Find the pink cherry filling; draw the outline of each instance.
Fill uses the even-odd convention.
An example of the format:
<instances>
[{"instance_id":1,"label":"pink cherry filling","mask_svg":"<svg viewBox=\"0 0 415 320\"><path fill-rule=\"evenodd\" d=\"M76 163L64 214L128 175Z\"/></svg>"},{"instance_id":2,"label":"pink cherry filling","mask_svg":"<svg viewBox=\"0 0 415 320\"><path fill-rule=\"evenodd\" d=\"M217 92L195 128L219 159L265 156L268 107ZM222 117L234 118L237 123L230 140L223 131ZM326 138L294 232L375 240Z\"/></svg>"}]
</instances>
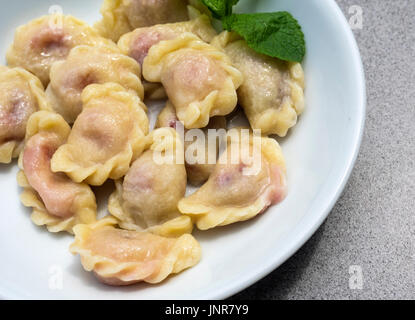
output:
<instances>
[{"instance_id":1,"label":"pink cherry filling","mask_svg":"<svg viewBox=\"0 0 415 320\"><path fill-rule=\"evenodd\" d=\"M70 48L66 44L68 38L65 34L63 29L58 27L51 27L49 26L40 31L36 36L32 38L30 42L30 46L32 49L40 52L42 56L48 57L54 55L52 56L65 57L69 52Z\"/></svg>"},{"instance_id":2,"label":"pink cherry filling","mask_svg":"<svg viewBox=\"0 0 415 320\"><path fill-rule=\"evenodd\" d=\"M42 200L49 214L61 218L68 218L74 215L72 208L76 192L74 188L76 185L67 177L61 173L53 173L50 168L50 161L52 157L59 145L58 138L55 134L37 134L28 141L23 154L23 165L25 174L30 184L36 191Z\"/></svg>"},{"instance_id":3,"label":"pink cherry filling","mask_svg":"<svg viewBox=\"0 0 415 320\"><path fill-rule=\"evenodd\" d=\"M141 65L143 64L145 58L146 58L151 47L157 44L163 40L167 40L168 36L163 36L160 32L154 31L149 31L149 32L139 35L132 43L130 52L130 56L134 59Z\"/></svg>"}]
</instances>

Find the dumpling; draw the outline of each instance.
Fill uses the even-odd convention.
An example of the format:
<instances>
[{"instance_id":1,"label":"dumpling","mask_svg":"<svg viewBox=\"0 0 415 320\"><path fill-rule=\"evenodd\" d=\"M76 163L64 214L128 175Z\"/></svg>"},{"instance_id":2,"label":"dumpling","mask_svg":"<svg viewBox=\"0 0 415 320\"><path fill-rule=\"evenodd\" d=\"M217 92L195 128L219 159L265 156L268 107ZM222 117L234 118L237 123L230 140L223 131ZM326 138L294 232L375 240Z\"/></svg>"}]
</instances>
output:
<instances>
[{"instance_id":1,"label":"dumpling","mask_svg":"<svg viewBox=\"0 0 415 320\"><path fill-rule=\"evenodd\" d=\"M163 24L184 21L188 20L188 16L187 5L189 1L185 0L105 0L101 9L103 17L95 26L102 36L117 41L124 34L138 28L150 26L158 24Z\"/></svg>"},{"instance_id":2,"label":"dumpling","mask_svg":"<svg viewBox=\"0 0 415 320\"><path fill-rule=\"evenodd\" d=\"M189 21L166 24L161 24L148 27L139 28L122 36L117 44L123 53L133 58L142 66L144 59L147 55L151 47L164 40L171 40L179 36L183 33L188 32L193 33L205 42L210 42L217 34L214 28L212 27L210 18L206 15L199 14L196 18Z\"/></svg>"},{"instance_id":3,"label":"dumpling","mask_svg":"<svg viewBox=\"0 0 415 320\"><path fill-rule=\"evenodd\" d=\"M139 28L121 37L118 43L119 47L123 53L133 58L142 66L144 59L147 55L150 48L156 44L163 40L171 40L185 32L190 32L200 37L203 41L210 42L217 34L214 28L212 27L210 18L206 15L201 15L199 11L189 6L189 10L194 13L195 18L189 21L169 24L161 24L149 27ZM145 82L144 85L145 87L146 99L161 99L166 98L166 94L163 88L160 84Z\"/></svg>"},{"instance_id":4,"label":"dumpling","mask_svg":"<svg viewBox=\"0 0 415 320\"><path fill-rule=\"evenodd\" d=\"M169 99L175 107L177 115L187 129L207 127L210 117L227 115L233 111L237 104L237 95L236 91L242 83L243 79L242 74L232 66L228 57L216 48L204 42L191 33L185 33L174 39L163 41L151 47L143 65L143 75L146 80L152 82L162 82Z\"/></svg>"},{"instance_id":5,"label":"dumpling","mask_svg":"<svg viewBox=\"0 0 415 320\"><path fill-rule=\"evenodd\" d=\"M81 45L76 47L71 50L66 60L54 63L52 66L50 74L50 83L46 91L47 97L50 102L53 109L64 117L68 123L73 123L82 110L82 105L81 94L84 88L91 84L102 84L110 82L118 83L130 91L136 94L143 100L144 96L144 90L141 81L141 68L134 59L120 53L118 48L111 46L98 46L94 47Z\"/></svg>"},{"instance_id":6,"label":"dumpling","mask_svg":"<svg viewBox=\"0 0 415 320\"><path fill-rule=\"evenodd\" d=\"M219 48L222 48L231 59L234 65L241 71L245 78L244 82L238 90L239 102L243 108L253 129L261 129L264 135L276 134L282 137L286 136L288 130L296 125L298 116L303 112L305 104L304 99L304 73L300 63L286 62L257 53L247 45L246 41L242 40L238 35L231 33L225 31L213 40L212 44Z\"/></svg>"},{"instance_id":7,"label":"dumpling","mask_svg":"<svg viewBox=\"0 0 415 320\"><path fill-rule=\"evenodd\" d=\"M65 16L57 14L42 17L32 21L27 24L20 27L16 30L14 42L8 51L6 57L8 65L12 67L21 67L35 74L42 82L44 86L48 85L50 68L54 62L64 60L73 47L84 44L94 46L103 43L115 46L111 41L103 38L91 27L85 23L71 16Z\"/></svg>"},{"instance_id":8,"label":"dumpling","mask_svg":"<svg viewBox=\"0 0 415 320\"><path fill-rule=\"evenodd\" d=\"M250 219L263 212L271 205L281 202L285 197L286 191L285 164L281 149L274 139L262 137L255 137L245 138L240 129L231 129L228 134L228 144L227 149L221 156L214 171L207 182L194 194L180 201L178 207L182 213L193 217L199 229L206 230L219 226L223 226Z\"/></svg>"},{"instance_id":9,"label":"dumpling","mask_svg":"<svg viewBox=\"0 0 415 320\"><path fill-rule=\"evenodd\" d=\"M147 138L146 150L132 165L123 181L116 182L116 190L111 196L109 202L109 212L119 220L120 228L132 230L146 230L164 236L175 236L192 232L193 224L190 218L181 215L177 208L178 203L186 194L186 172L183 160L183 145L177 133L171 128L153 130ZM164 162L162 158L157 160L158 155L170 156Z\"/></svg>"},{"instance_id":10,"label":"dumpling","mask_svg":"<svg viewBox=\"0 0 415 320\"><path fill-rule=\"evenodd\" d=\"M142 152L144 147L145 137L149 129L149 122L146 112L146 107L136 94L129 92L118 84L112 83L101 85L93 84L84 89L82 94L83 110L75 122L66 144L62 146L57 150L52 159L52 171L57 172L64 172L76 182L84 181L91 185L98 186L104 184L107 179L119 179L125 175L129 168L131 161L138 157Z\"/></svg>"},{"instance_id":11,"label":"dumpling","mask_svg":"<svg viewBox=\"0 0 415 320\"><path fill-rule=\"evenodd\" d=\"M143 281L152 284L160 283L170 275L179 273L198 264L201 258L201 247L191 234L185 234L178 238L166 238L147 232L130 231L118 229L114 227L117 223L115 219L106 218L92 225L79 225L74 228L75 240L69 250L74 254L79 254L85 271L92 271L100 281L108 285L118 286L129 285Z\"/></svg>"},{"instance_id":12,"label":"dumpling","mask_svg":"<svg viewBox=\"0 0 415 320\"><path fill-rule=\"evenodd\" d=\"M209 141L208 130L213 129L217 130L221 129L225 130L227 126L227 122L225 117L220 116L211 118L208 126L202 130L203 138L199 137L196 140L191 136L186 139L186 135L190 134L188 130L184 130L185 138L184 147L185 145L185 158L188 181L195 186L200 185L207 181L214 170L219 153L220 135L215 139L215 148L209 148ZM156 124L156 128L167 127L175 128L179 125L182 126L177 117L173 105L168 101L164 109L160 112ZM197 152L203 149L205 154L200 156ZM210 163L209 159L214 159L215 161Z\"/></svg>"},{"instance_id":13,"label":"dumpling","mask_svg":"<svg viewBox=\"0 0 415 320\"><path fill-rule=\"evenodd\" d=\"M43 86L40 80L30 73L20 68L8 68L0 65L0 163L10 163L12 159L18 157L23 147L27 122L30 116L36 111L50 109L46 99Z\"/></svg>"},{"instance_id":14,"label":"dumpling","mask_svg":"<svg viewBox=\"0 0 415 320\"><path fill-rule=\"evenodd\" d=\"M40 111L33 114L28 121L27 129L26 144L19 160L19 165L22 171L18 172L18 183L24 190L21 196L21 201L25 206L34 208L31 217L35 225L46 226L50 232L66 231L72 233L72 227L80 223L87 224L96 222L96 202L94 194L88 185L75 183L64 174L51 172L50 162L54 153L66 140L70 132L70 127L60 115L47 111Z\"/></svg>"}]
</instances>

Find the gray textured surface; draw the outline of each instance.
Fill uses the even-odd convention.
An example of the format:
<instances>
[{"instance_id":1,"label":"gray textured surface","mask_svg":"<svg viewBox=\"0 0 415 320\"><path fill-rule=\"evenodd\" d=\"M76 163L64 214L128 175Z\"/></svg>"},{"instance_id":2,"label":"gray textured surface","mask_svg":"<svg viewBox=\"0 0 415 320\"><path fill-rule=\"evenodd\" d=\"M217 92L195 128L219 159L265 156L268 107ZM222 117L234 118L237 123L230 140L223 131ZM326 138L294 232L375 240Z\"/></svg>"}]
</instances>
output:
<instances>
[{"instance_id":1,"label":"gray textured surface","mask_svg":"<svg viewBox=\"0 0 415 320\"><path fill-rule=\"evenodd\" d=\"M238 299L415 299L415 91L415 0L336 0L348 18L348 8L354 4L363 8L363 28L354 32L360 48L366 73L368 100L367 124L360 155L348 185L339 201L323 226L298 253L282 266L260 282L234 297ZM363 278L363 290L349 288L349 268L354 265L361 266Z\"/></svg>"}]
</instances>

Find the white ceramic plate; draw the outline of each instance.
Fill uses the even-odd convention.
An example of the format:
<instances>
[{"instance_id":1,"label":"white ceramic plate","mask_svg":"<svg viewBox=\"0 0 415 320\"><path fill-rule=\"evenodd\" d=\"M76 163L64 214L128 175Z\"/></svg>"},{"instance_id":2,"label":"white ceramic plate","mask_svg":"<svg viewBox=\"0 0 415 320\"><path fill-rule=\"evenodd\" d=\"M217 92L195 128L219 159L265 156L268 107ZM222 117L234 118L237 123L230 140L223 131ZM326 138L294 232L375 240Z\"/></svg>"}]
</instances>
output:
<instances>
[{"instance_id":1,"label":"white ceramic plate","mask_svg":"<svg viewBox=\"0 0 415 320\"><path fill-rule=\"evenodd\" d=\"M241 0L237 10L241 12L260 12L286 10L292 13L299 21L305 31L308 52L304 63L307 85L306 98L307 108L298 125L287 138L281 141L288 165L289 195L283 203L272 208L260 217L249 222L196 234L203 248L203 259L198 266L179 275L158 286L139 285L126 288L113 288L99 284L91 274L84 272L77 257L72 256L67 249L73 238L67 235L53 235L33 225L29 217L30 211L20 205L18 195L20 191L16 183L17 166L1 166L0 171L0 297L16 299L222 299L237 293L265 276L294 254L317 229L325 219L340 195L352 170L360 146L365 116L365 88L363 70L357 46L345 18L333 0ZM15 28L36 17L47 14L51 5L60 5L65 13L74 15L91 23L99 19L100 0L0 0L0 63L4 63L4 55L13 38Z\"/></svg>"}]
</instances>

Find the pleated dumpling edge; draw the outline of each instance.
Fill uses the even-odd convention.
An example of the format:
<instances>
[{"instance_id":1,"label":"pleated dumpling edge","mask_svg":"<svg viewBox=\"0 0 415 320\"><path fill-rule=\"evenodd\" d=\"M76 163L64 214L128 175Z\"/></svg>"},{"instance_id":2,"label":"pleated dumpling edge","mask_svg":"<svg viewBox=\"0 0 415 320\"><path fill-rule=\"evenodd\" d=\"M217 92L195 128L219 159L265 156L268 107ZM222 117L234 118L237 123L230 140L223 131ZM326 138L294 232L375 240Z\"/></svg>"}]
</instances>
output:
<instances>
[{"instance_id":1,"label":"pleated dumpling edge","mask_svg":"<svg viewBox=\"0 0 415 320\"><path fill-rule=\"evenodd\" d=\"M131 162L141 154L145 145L145 138L149 130L149 120L146 113L147 108L137 95L130 92L118 84L112 83L101 85L90 85L82 92L83 110L76 120L73 127L67 143L58 149L52 159L52 171L57 172L64 172L76 182L84 181L91 185L98 186L103 184L109 179L117 180L124 176L128 170Z\"/></svg>"}]
</instances>

